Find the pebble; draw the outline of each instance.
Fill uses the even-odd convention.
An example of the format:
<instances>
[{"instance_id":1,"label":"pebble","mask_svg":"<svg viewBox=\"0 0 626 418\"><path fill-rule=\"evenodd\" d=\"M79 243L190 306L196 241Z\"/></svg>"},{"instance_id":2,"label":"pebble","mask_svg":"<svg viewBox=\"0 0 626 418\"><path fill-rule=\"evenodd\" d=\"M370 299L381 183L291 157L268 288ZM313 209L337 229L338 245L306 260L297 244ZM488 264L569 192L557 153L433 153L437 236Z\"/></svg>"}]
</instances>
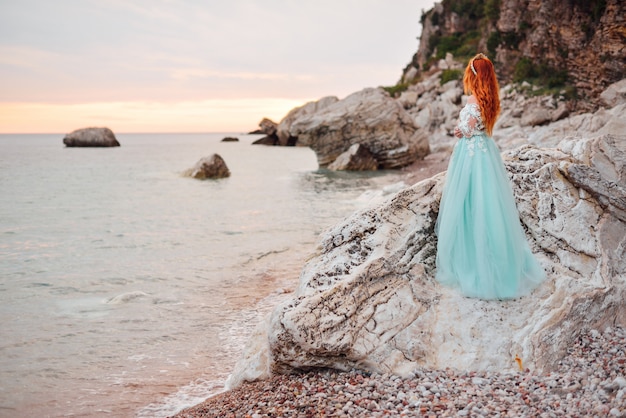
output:
<instances>
[{"instance_id":1,"label":"pebble","mask_svg":"<svg viewBox=\"0 0 626 418\"><path fill-rule=\"evenodd\" d=\"M626 417L626 328L614 327L604 331L592 330L573 341L566 356L557 363L556 369L544 374L529 372L489 372L417 369L404 378L388 374L369 373L356 370L345 372L321 370L289 375L276 375L266 380L250 383L208 399L204 403L180 412L176 418L218 417L241 418L289 417L356 417L423 416L449 417L464 416L484 416L591 417L595 416Z\"/></svg>"}]
</instances>

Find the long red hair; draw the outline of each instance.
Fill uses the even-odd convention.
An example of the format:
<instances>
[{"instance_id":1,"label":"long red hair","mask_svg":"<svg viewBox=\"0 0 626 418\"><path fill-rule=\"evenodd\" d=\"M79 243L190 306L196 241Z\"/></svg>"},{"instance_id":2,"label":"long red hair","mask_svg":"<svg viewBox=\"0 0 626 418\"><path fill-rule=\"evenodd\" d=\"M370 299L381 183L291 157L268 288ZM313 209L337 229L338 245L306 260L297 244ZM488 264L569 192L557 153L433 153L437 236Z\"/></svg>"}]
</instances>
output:
<instances>
[{"instance_id":1,"label":"long red hair","mask_svg":"<svg viewBox=\"0 0 626 418\"><path fill-rule=\"evenodd\" d=\"M478 54L470 60L464 74L463 81L464 91L466 95L473 94L479 105L483 122L488 135L491 136L496 120L499 115L500 111L499 86L493 64L484 54Z\"/></svg>"}]
</instances>

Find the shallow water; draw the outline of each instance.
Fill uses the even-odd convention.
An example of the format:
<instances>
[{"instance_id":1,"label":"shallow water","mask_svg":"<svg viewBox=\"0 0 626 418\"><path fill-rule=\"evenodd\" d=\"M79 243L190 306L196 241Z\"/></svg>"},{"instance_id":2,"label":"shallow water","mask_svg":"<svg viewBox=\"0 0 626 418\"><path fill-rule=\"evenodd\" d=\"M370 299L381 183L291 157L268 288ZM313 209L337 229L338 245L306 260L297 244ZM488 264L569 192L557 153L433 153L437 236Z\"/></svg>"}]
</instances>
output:
<instances>
[{"instance_id":1,"label":"shallow water","mask_svg":"<svg viewBox=\"0 0 626 418\"><path fill-rule=\"evenodd\" d=\"M333 173L318 169L314 153L308 148L252 146L251 142L260 136L239 135L240 143L220 143L225 134L119 134L120 148L64 148L61 135L0 135L0 319L2 326L0 345L0 416L166 416L222 390L225 381L255 325L285 293L295 288L301 266L314 250L319 233L357 209L371 203L372 191L400 180L399 173ZM183 177L181 173L212 152L222 156L233 174L228 179L201 181Z\"/></svg>"}]
</instances>

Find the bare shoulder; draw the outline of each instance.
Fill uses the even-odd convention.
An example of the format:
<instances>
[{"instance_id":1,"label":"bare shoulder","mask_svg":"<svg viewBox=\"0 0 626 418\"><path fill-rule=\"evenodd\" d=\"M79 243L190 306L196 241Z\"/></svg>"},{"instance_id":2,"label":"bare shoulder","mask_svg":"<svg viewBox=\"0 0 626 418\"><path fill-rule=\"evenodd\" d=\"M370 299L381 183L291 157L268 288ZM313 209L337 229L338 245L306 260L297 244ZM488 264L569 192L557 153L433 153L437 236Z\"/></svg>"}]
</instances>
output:
<instances>
[{"instance_id":1,"label":"bare shoulder","mask_svg":"<svg viewBox=\"0 0 626 418\"><path fill-rule=\"evenodd\" d=\"M478 103L476 98L474 97L476 96L470 95L468 98L467 103L470 104L476 104Z\"/></svg>"}]
</instances>

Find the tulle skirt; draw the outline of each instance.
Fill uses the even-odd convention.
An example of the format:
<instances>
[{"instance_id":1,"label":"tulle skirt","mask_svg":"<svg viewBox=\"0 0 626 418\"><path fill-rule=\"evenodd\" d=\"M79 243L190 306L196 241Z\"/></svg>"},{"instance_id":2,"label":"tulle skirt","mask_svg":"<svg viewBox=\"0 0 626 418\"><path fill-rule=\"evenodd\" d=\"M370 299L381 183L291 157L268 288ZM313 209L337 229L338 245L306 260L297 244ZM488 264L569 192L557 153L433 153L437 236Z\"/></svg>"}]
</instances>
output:
<instances>
[{"instance_id":1,"label":"tulle skirt","mask_svg":"<svg viewBox=\"0 0 626 418\"><path fill-rule=\"evenodd\" d=\"M545 279L545 273L532 254L521 225L512 190L499 150L491 138L483 134L460 139L456 145L449 164L436 227L438 239L436 264L437 268L436 279L444 285L457 286L465 296L485 299L508 299L526 295Z\"/></svg>"}]
</instances>

